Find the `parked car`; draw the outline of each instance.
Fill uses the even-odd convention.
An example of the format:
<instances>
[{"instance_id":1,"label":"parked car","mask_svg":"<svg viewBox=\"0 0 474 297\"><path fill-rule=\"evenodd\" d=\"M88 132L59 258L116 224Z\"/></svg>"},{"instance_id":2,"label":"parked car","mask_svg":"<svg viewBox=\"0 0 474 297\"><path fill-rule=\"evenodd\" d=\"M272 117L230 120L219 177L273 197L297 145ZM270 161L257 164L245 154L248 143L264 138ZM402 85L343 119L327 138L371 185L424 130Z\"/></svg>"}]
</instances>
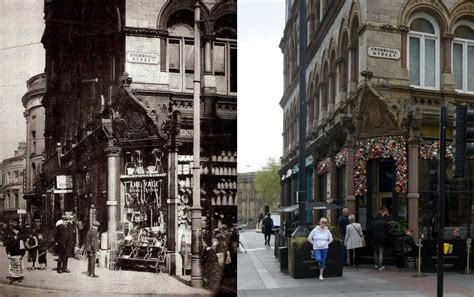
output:
<instances>
[{"instance_id":1,"label":"parked car","mask_svg":"<svg viewBox=\"0 0 474 297\"><path fill-rule=\"evenodd\" d=\"M271 217L273 221L273 225L272 232L275 233L279 232L280 228L280 214L274 213L273 214L272 212Z\"/></svg>"}]
</instances>

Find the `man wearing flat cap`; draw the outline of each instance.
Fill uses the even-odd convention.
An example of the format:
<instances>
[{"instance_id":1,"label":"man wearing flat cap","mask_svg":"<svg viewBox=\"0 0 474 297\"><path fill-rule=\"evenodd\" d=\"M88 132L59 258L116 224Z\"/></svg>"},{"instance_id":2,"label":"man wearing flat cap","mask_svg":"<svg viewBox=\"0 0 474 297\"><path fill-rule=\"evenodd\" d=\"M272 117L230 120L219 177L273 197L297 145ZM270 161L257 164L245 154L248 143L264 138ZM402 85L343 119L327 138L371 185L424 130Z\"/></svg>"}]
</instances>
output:
<instances>
[{"instance_id":1,"label":"man wearing flat cap","mask_svg":"<svg viewBox=\"0 0 474 297\"><path fill-rule=\"evenodd\" d=\"M96 255L100 248L99 243L98 232L97 230L100 225L100 223L96 221L94 221L86 235L84 249L87 253L88 257L88 276L91 277L98 277L95 273L95 269Z\"/></svg>"}]
</instances>

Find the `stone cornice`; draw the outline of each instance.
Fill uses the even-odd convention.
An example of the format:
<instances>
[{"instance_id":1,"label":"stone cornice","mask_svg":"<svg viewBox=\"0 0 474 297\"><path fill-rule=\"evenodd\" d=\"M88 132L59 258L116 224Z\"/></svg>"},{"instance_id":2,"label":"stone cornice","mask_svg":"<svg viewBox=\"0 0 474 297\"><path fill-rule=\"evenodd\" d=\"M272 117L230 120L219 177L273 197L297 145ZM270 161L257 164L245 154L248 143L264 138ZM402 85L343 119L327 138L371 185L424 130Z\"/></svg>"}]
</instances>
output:
<instances>
[{"instance_id":1,"label":"stone cornice","mask_svg":"<svg viewBox=\"0 0 474 297\"><path fill-rule=\"evenodd\" d=\"M167 30L155 29L149 28L129 27L125 27L124 30L125 35L130 36L152 37L164 37L162 38L168 37L169 33Z\"/></svg>"}]
</instances>

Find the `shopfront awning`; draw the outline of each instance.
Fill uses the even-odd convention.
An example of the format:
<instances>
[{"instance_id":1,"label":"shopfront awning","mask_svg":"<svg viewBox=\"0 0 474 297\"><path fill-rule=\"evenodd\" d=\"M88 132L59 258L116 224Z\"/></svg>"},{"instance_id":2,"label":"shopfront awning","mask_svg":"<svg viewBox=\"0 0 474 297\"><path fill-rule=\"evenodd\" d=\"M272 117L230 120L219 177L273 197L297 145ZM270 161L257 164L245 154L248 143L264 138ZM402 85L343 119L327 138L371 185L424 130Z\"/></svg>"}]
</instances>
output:
<instances>
[{"instance_id":1,"label":"shopfront awning","mask_svg":"<svg viewBox=\"0 0 474 297\"><path fill-rule=\"evenodd\" d=\"M298 210L299 206L300 205L296 204L295 205L284 207L279 208L276 210L274 211L277 212L286 213L290 213L294 212Z\"/></svg>"},{"instance_id":2,"label":"shopfront awning","mask_svg":"<svg viewBox=\"0 0 474 297\"><path fill-rule=\"evenodd\" d=\"M41 195L37 193L33 192L23 193L23 197L25 200L32 199L37 199L41 198Z\"/></svg>"},{"instance_id":3,"label":"shopfront awning","mask_svg":"<svg viewBox=\"0 0 474 297\"><path fill-rule=\"evenodd\" d=\"M319 210L338 209L342 209L343 207L339 205L325 202L321 201L310 201L306 203L306 210Z\"/></svg>"}]
</instances>

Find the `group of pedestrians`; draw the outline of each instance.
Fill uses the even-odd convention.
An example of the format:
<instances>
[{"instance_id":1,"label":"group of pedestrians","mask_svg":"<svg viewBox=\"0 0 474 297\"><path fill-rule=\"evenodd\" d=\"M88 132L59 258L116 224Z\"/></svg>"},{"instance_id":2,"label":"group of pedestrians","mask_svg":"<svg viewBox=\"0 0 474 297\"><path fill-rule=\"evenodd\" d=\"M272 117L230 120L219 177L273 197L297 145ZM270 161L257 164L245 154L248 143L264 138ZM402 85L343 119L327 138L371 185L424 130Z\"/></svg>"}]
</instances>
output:
<instances>
[{"instance_id":1,"label":"group of pedestrians","mask_svg":"<svg viewBox=\"0 0 474 297\"><path fill-rule=\"evenodd\" d=\"M58 255L57 268L57 273L70 273L68 266L68 258L74 256L74 252L76 239L76 224L73 216L63 215L61 219L56 222L56 227L54 240L55 244L56 254ZM95 273L95 266L97 253L100 248L99 235L97 230L101 223L94 221L85 236L84 243L84 250L87 254L88 260L88 271L87 275L90 277L98 277Z\"/></svg>"},{"instance_id":2,"label":"group of pedestrians","mask_svg":"<svg viewBox=\"0 0 474 297\"><path fill-rule=\"evenodd\" d=\"M347 266L347 254L349 254L349 267L359 268L359 249L366 246L365 237L361 225L357 223L353 214L349 215L349 211L348 208L344 208L341 215L338 219L338 223L340 235L340 239L344 242L343 263ZM386 207L382 207L371 222L368 229L367 234L368 243L374 254L374 267L379 270L383 270L386 268L383 264L383 253L388 240L388 227L387 223L390 219L390 216Z\"/></svg>"},{"instance_id":3,"label":"group of pedestrians","mask_svg":"<svg viewBox=\"0 0 474 297\"><path fill-rule=\"evenodd\" d=\"M3 224L1 230L1 238L5 247L8 258L19 257L21 267L23 267L23 258L26 256L28 264L27 270L33 271L37 269L36 262L40 265L39 270L47 270L47 255L49 248L54 247L55 252L58 256L57 267L57 273L70 273L68 266L68 258L74 256L74 252L76 237L76 228L73 216L63 215L61 219L56 222L55 226L54 235L51 241L45 233L35 228L23 227L13 223L9 225ZM84 241L84 250L89 258L88 265L88 276L93 277L97 277L95 270L96 255L100 248L99 243L99 235L97 229L100 224L95 221L85 236Z\"/></svg>"},{"instance_id":4,"label":"group of pedestrians","mask_svg":"<svg viewBox=\"0 0 474 297\"><path fill-rule=\"evenodd\" d=\"M23 258L26 254L28 265L27 270L36 270L36 261L40 265L39 270L45 270L47 265L46 253L51 243L45 238L44 234L35 228L30 228L28 227L22 228L14 223L9 227L5 224L2 229L2 238L6 251L8 257L19 256Z\"/></svg>"}]
</instances>

